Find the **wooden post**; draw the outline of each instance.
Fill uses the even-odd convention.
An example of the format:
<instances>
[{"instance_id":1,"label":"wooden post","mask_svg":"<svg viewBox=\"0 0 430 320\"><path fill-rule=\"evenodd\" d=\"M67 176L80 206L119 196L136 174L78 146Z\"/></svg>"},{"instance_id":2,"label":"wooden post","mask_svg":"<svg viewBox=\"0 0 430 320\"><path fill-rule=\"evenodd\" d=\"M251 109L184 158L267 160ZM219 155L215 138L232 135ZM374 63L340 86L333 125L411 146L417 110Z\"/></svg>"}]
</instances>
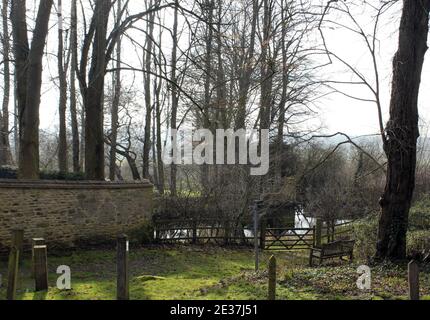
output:
<instances>
[{"instance_id":1,"label":"wooden post","mask_svg":"<svg viewBox=\"0 0 430 320\"><path fill-rule=\"evenodd\" d=\"M260 219L260 247L263 251L265 248L266 231L266 227L267 227L265 219Z\"/></svg>"},{"instance_id":2,"label":"wooden post","mask_svg":"<svg viewBox=\"0 0 430 320\"><path fill-rule=\"evenodd\" d=\"M42 245L40 246L34 246L33 250L34 252L34 261L35 283L35 292L44 291L48 291L48 279L47 256L47 245Z\"/></svg>"},{"instance_id":3,"label":"wooden post","mask_svg":"<svg viewBox=\"0 0 430 320\"><path fill-rule=\"evenodd\" d=\"M32 277L35 278L35 271L34 267L35 263L34 256L34 247L37 246L41 246L46 245L45 240L44 238L33 238L32 241L32 267L31 265L32 271Z\"/></svg>"},{"instance_id":4,"label":"wooden post","mask_svg":"<svg viewBox=\"0 0 430 320\"><path fill-rule=\"evenodd\" d=\"M408 272L409 292L409 299L412 300L418 300L420 299L419 288L419 267L418 263L414 260L412 260L408 265Z\"/></svg>"},{"instance_id":5,"label":"wooden post","mask_svg":"<svg viewBox=\"0 0 430 320\"><path fill-rule=\"evenodd\" d=\"M230 243L230 232L231 234L230 227L230 222L227 218L227 220L225 220L224 227L225 225L224 234L224 244L227 245Z\"/></svg>"},{"instance_id":6,"label":"wooden post","mask_svg":"<svg viewBox=\"0 0 430 320\"><path fill-rule=\"evenodd\" d=\"M8 266L8 279L7 296L7 300L16 300L17 277L18 278L20 254L22 250L23 239L24 235L24 230L12 230L12 238L11 249L9 257Z\"/></svg>"},{"instance_id":7,"label":"wooden post","mask_svg":"<svg viewBox=\"0 0 430 320\"><path fill-rule=\"evenodd\" d=\"M256 201L253 206L254 234L254 245L255 265L255 270L256 272L259 271L259 252L258 233L258 229L259 231L258 224L258 204Z\"/></svg>"},{"instance_id":8,"label":"wooden post","mask_svg":"<svg viewBox=\"0 0 430 320\"><path fill-rule=\"evenodd\" d=\"M129 246L128 237L125 235L120 235L117 240L117 300L129 300L129 267L128 262Z\"/></svg>"},{"instance_id":9,"label":"wooden post","mask_svg":"<svg viewBox=\"0 0 430 320\"><path fill-rule=\"evenodd\" d=\"M337 221L333 220L331 222L331 226L332 242L336 241L335 240L335 228L336 222Z\"/></svg>"},{"instance_id":10,"label":"wooden post","mask_svg":"<svg viewBox=\"0 0 430 320\"><path fill-rule=\"evenodd\" d=\"M327 242L329 243L331 242L330 235L331 237L330 230L330 223L328 219L326 222L326 228Z\"/></svg>"},{"instance_id":11,"label":"wooden post","mask_svg":"<svg viewBox=\"0 0 430 320\"><path fill-rule=\"evenodd\" d=\"M192 235L192 244L196 244L197 242L197 220L196 222L193 218L192 225L193 232Z\"/></svg>"},{"instance_id":12,"label":"wooden post","mask_svg":"<svg viewBox=\"0 0 430 320\"><path fill-rule=\"evenodd\" d=\"M315 245L317 248L321 247L322 241L322 221L319 219L317 219L316 222L316 228L315 233L316 231L315 238Z\"/></svg>"},{"instance_id":13,"label":"wooden post","mask_svg":"<svg viewBox=\"0 0 430 320\"><path fill-rule=\"evenodd\" d=\"M277 264L275 256L272 256L269 261L269 272L268 295L268 300L276 300L276 283L277 279L276 270L276 266Z\"/></svg>"},{"instance_id":14,"label":"wooden post","mask_svg":"<svg viewBox=\"0 0 430 320\"><path fill-rule=\"evenodd\" d=\"M153 225L155 226L155 241L156 243L160 243L160 236L159 225L157 224Z\"/></svg>"}]
</instances>

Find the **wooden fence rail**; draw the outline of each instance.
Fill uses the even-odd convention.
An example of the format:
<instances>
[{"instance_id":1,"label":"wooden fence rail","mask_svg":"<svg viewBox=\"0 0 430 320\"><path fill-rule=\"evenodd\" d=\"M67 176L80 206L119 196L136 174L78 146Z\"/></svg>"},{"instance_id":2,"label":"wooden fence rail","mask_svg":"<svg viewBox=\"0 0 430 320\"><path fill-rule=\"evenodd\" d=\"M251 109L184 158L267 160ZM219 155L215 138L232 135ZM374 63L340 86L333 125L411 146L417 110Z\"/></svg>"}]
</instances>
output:
<instances>
[{"instance_id":1,"label":"wooden fence rail","mask_svg":"<svg viewBox=\"0 0 430 320\"><path fill-rule=\"evenodd\" d=\"M236 220L222 219L166 219L154 221L155 231L155 239L157 243L166 244L206 244L210 243L220 245L255 245L254 228L253 222L245 223L240 223ZM296 228L292 227L278 228L268 227L264 219L258 222L258 232L257 236L259 249L272 250L304 250L309 249L318 245L336 240L352 233L352 222L348 222L336 224L326 223L317 223L316 226L308 228Z\"/></svg>"},{"instance_id":2,"label":"wooden fence rail","mask_svg":"<svg viewBox=\"0 0 430 320\"><path fill-rule=\"evenodd\" d=\"M296 250L311 249L315 244L315 228L266 228L264 247L265 250Z\"/></svg>"},{"instance_id":3,"label":"wooden fence rail","mask_svg":"<svg viewBox=\"0 0 430 320\"><path fill-rule=\"evenodd\" d=\"M161 243L176 244L174 243L193 244L203 244L212 243L221 245L224 244L234 244L251 245L254 238L251 231L241 225L238 225L237 221L233 220L200 219L196 220L192 219L178 220L158 220L154 222L155 230L155 238L156 242Z\"/></svg>"}]
</instances>

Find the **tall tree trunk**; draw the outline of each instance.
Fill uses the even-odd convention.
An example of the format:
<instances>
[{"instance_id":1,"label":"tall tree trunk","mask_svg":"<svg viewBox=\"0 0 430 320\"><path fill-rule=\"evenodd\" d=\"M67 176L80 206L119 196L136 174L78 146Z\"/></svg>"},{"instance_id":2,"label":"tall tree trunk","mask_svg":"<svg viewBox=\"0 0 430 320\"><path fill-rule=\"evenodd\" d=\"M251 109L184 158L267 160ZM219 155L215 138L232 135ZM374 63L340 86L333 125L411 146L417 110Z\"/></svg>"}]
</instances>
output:
<instances>
[{"instance_id":1,"label":"tall tree trunk","mask_svg":"<svg viewBox=\"0 0 430 320\"><path fill-rule=\"evenodd\" d=\"M148 31L146 41L146 47L144 52L145 70L144 78L145 102L146 113L145 124L143 154L143 179L150 179L149 168L149 157L151 149L151 119L152 115L151 94L151 74L150 74L152 63L153 39L154 27L155 13L151 13L149 18L148 25ZM152 8L153 1L151 0L149 4L149 8Z\"/></svg>"},{"instance_id":2,"label":"tall tree trunk","mask_svg":"<svg viewBox=\"0 0 430 320\"><path fill-rule=\"evenodd\" d=\"M151 146L153 157L153 182L154 184L157 188L159 191L159 185L158 168L157 164L159 160L158 155L156 149L156 107L152 108L152 131ZM157 94L157 79L153 79L154 92L155 97ZM156 104L158 103L157 98L156 96L155 99L154 103Z\"/></svg>"},{"instance_id":3,"label":"tall tree trunk","mask_svg":"<svg viewBox=\"0 0 430 320\"><path fill-rule=\"evenodd\" d=\"M223 41L222 43L223 35L222 31L223 9L223 2L220 2L218 8L216 25L217 25L216 35L217 51L216 49L217 59L217 82L216 86L217 90L216 115L216 125L215 129L229 129L229 122L227 118L227 111L228 107L227 96L227 83L225 73L223 54ZM215 165L215 177L217 180L216 182L217 186L225 186L225 165ZM216 160L217 154L216 146L214 146L214 157ZM224 154L226 155L227 149L228 148L224 147Z\"/></svg>"},{"instance_id":4,"label":"tall tree trunk","mask_svg":"<svg viewBox=\"0 0 430 320\"><path fill-rule=\"evenodd\" d=\"M279 109L278 126L276 144L276 157L275 162L276 166L275 171L275 181L279 184L281 183L282 173L282 168L284 144L284 131L286 116L286 107L288 94L289 76L289 69L287 57L287 24L286 22L288 18L286 17L288 8L283 0L281 2L281 14L283 23L281 32L282 36L281 42L282 50L282 89L281 100L279 104Z\"/></svg>"},{"instance_id":5,"label":"tall tree trunk","mask_svg":"<svg viewBox=\"0 0 430 320\"><path fill-rule=\"evenodd\" d=\"M3 70L4 88L2 108L2 116L0 113L0 165L9 165L13 163L13 160L10 147L9 132L9 113L10 91L10 64L9 60L10 46L9 42L10 40L9 36L8 19L8 0L2 0L2 13L3 33L2 37L3 55Z\"/></svg>"},{"instance_id":6,"label":"tall tree trunk","mask_svg":"<svg viewBox=\"0 0 430 320\"><path fill-rule=\"evenodd\" d=\"M78 57L77 48L78 44L77 37L77 0L72 0L71 5L70 47L71 53L70 81L70 114L71 118L72 140L72 151L73 171L76 173L81 171L80 160L80 148L77 107L76 75L76 71L78 67Z\"/></svg>"},{"instance_id":7,"label":"tall tree trunk","mask_svg":"<svg viewBox=\"0 0 430 320\"><path fill-rule=\"evenodd\" d=\"M67 159L68 161L67 148L67 138L66 117L67 95L67 74L64 65L63 25L62 8L62 0L58 0L57 14L58 16L58 54L57 60L58 64L59 84L59 136L58 159L59 171L64 173L68 171L68 166Z\"/></svg>"},{"instance_id":8,"label":"tall tree trunk","mask_svg":"<svg viewBox=\"0 0 430 320\"><path fill-rule=\"evenodd\" d=\"M85 128L86 126L85 121L86 123L85 115L85 106L82 106L80 112L80 118L81 122L80 125L81 129L80 134L80 145L79 162L79 166L81 170L81 171L85 171Z\"/></svg>"},{"instance_id":9,"label":"tall tree trunk","mask_svg":"<svg viewBox=\"0 0 430 320\"><path fill-rule=\"evenodd\" d=\"M40 2L33 35L31 50L29 50L27 31L25 0L12 0L11 20L13 29L15 58L18 86L18 96L20 127L20 138L19 177L23 179L37 179L39 176L39 113L42 78L42 61L46 38L48 33L48 26L53 0L48 0Z\"/></svg>"},{"instance_id":10,"label":"tall tree trunk","mask_svg":"<svg viewBox=\"0 0 430 320\"><path fill-rule=\"evenodd\" d=\"M171 81L173 85L171 87L172 102L171 119L171 131L177 130L177 114L179 102L179 98L177 86L177 74L176 70L177 66L177 57L178 35L178 0L175 1L174 21L172 35L173 45L172 49L171 72ZM172 196L177 196L177 166L173 161L171 165L170 180L170 192Z\"/></svg>"},{"instance_id":11,"label":"tall tree trunk","mask_svg":"<svg viewBox=\"0 0 430 320\"><path fill-rule=\"evenodd\" d=\"M15 147L18 147L17 154L17 161L20 165L20 144L22 137L23 130L21 129L24 125L23 117L23 113L25 109L27 80L27 63L28 55L30 50L28 40L26 17L26 8L24 0L13 0L11 3L11 17L13 36L13 47L15 63L14 65L15 69L15 100L16 110L15 110L17 121L16 128L19 128L18 135L18 139L16 139Z\"/></svg>"},{"instance_id":12,"label":"tall tree trunk","mask_svg":"<svg viewBox=\"0 0 430 320\"><path fill-rule=\"evenodd\" d=\"M205 5L207 11L206 22L207 20L205 43L206 50L205 55L205 78L204 91L203 122L202 124L204 129L212 129L211 117L212 113L211 96L212 68L213 44L214 37L213 34L213 21L215 4L214 0L206 0ZM207 195L210 188L209 184L211 179L210 176L210 172L208 164L203 164L201 167L201 183L203 191L203 195Z\"/></svg>"},{"instance_id":13,"label":"tall tree trunk","mask_svg":"<svg viewBox=\"0 0 430 320\"><path fill-rule=\"evenodd\" d=\"M162 156L162 148L161 125L161 110L160 93L159 95L160 88L157 88L158 92L156 99L157 99L156 104L156 123L154 124L156 127L156 142L157 156L158 178L159 182L158 187L160 194L164 194L165 190L164 163L163 165ZM157 84L161 87L161 83Z\"/></svg>"},{"instance_id":14,"label":"tall tree trunk","mask_svg":"<svg viewBox=\"0 0 430 320\"><path fill-rule=\"evenodd\" d=\"M117 164L116 166L117 155L116 151L117 147L118 129L118 117L120 99L121 91L121 37L118 37L116 48L116 69L114 77L114 95L112 103L111 116L111 134L110 163L109 178L111 181L115 181L116 172ZM121 14L122 5L121 0L117 0L117 26L119 26L121 21Z\"/></svg>"},{"instance_id":15,"label":"tall tree trunk","mask_svg":"<svg viewBox=\"0 0 430 320\"><path fill-rule=\"evenodd\" d=\"M271 116L272 95L273 85L273 65L269 50L270 46L272 28L271 27L272 23L271 19L272 11L272 2L269 0L264 0L263 34L263 37L261 47L261 77L260 82L261 88L260 111L260 152L261 150L262 137L261 130L270 130ZM260 184L261 192L263 192L263 179L260 179Z\"/></svg>"},{"instance_id":16,"label":"tall tree trunk","mask_svg":"<svg viewBox=\"0 0 430 320\"><path fill-rule=\"evenodd\" d=\"M394 260L406 258L406 237L408 226L408 217L415 185L417 139L419 138L418 115L418 100L421 77L425 54L427 50L428 25L429 21L430 0L404 0L399 36L399 47L393 61L393 74L390 113L390 119L387 125L387 142L384 147L388 160L387 178L385 190L380 202L382 209L382 214L380 219L376 258Z\"/></svg>"},{"instance_id":17,"label":"tall tree trunk","mask_svg":"<svg viewBox=\"0 0 430 320\"><path fill-rule=\"evenodd\" d=\"M154 141L156 141L157 168L158 172L158 189L160 194L164 194L165 188L164 165L162 159L162 149L161 126L161 98L160 96L163 83L163 79L159 76L158 82L159 83L155 82L155 87L156 85L155 91L156 95L155 110L155 119L154 124L156 131L156 136ZM159 50L159 61L162 61L162 52L163 51ZM162 75L162 67L160 63L158 70L160 75ZM162 35L160 31L160 36L159 40L161 44L161 39Z\"/></svg>"},{"instance_id":18,"label":"tall tree trunk","mask_svg":"<svg viewBox=\"0 0 430 320\"><path fill-rule=\"evenodd\" d=\"M248 97L251 84L251 78L254 67L255 42L257 30L257 25L260 8L260 0L253 0L253 6L251 27L250 40L249 46L247 45L245 40L246 30L243 30L243 35L241 44L243 48L247 48L243 58L243 61L239 61L240 65L239 72L239 86L238 109L236 118L235 129L244 129L246 126L246 112L247 114L246 106L248 101Z\"/></svg>"},{"instance_id":19,"label":"tall tree trunk","mask_svg":"<svg viewBox=\"0 0 430 320\"><path fill-rule=\"evenodd\" d=\"M112 4L111 0L97 0L95 6L95 31L91 66L89 74L89 79L84 100L85 108L85 172L87 180L104 180L105 176L104 141L103 123L104 87L106 64L107 34L107 27L109 14Z\"/></svg>"},{"instance_id":20,"label":"tall tree trunk","mask_svg":"<svg viewBox=\"0 0 430 320\"><path fill-rule=\"evenodd\" d=\"M14 124L13 133L14 145L14 149L15 163L18 164L19 160L19 111L18 106L19 108L17 96L18 98L17 89L18 88L17 81L17 75L15 71L14 76L14 115L13 120Z\"/></svg>"}]
</instances>

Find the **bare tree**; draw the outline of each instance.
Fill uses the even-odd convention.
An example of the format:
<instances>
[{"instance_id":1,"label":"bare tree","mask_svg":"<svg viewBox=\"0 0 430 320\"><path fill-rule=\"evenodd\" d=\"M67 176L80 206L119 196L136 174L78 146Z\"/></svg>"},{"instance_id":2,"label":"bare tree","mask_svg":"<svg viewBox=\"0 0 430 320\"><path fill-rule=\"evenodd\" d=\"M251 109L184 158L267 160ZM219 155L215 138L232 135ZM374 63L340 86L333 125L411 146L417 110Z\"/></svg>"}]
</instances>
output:
<instances>
[{"instance_id":1,"label":"bare tree","mask_svg":"<svg viewBox=\"0 0 430 320\"><path fill-rule=\"evenodd\" d=\"M57 63L58 67L59 87L59 137L58 158L59 172L68 172L68 158L67 135L66 113L67 103L67 67L65 66L64 51L63 23L62 8L62 0L58 0L57 6L58 26L58 42Z\"/></svg>"},{"instance_id":2,"label":"bare tree","mask_svg":"<svg viewBox=\"0 0 430 320\"><path fill-rule=\"evenodd\" d=\"M393 74L390 109L390 118L386 127L386 140L384 147L388 160L387 171L387 178L385 190L380 202L382 209L382 214L380 219L376 258L381 259L404 259L406 255L406 237L408 226L408 218L415 185L415 181L417 154L417 140L419 136L419 125L418 100L422 71L427 45L430 4L430 0L403 0L403 10L399 32L399 45L393 61Z\"/></svg>"},{"instance_id":3,"label":"bare tree","mask_svg":"<svg viewBox=\"0 0 430 320\"><path fill-rule=\"evenodd\" d=\"M103 180L105 175L104 170L104 143L103 120L103 102L106 66L107 62L106 56L106 52L108 44L107 39L107 28L112 2L104 0L96 0L92 25L94 37L91 65L88 77L88 85L84 90L85 120L85 171L87 179L92 180Z\"/></svg>"},{"instance_id":4,"label":"bare tree","mask_svg":"<svg viewBox=\"0 0 430 320\"><path fill-rule=\"evenodd\" d=\"M177 86L177 59L178 37L178 8L179 0L175 0L174 18L172 36L173 43L172 44L171 70L171 75L170 79L172 84L171 87L171 97L172 101L171 118L171 129L172 131L177 129L177 117L179 101L179 96ZM170 192L172 196L176 196L177 192L177 167L175 163L171 163L170 184Z\"/></svg>"},{"instance_id":5,"label":"bare tree","mask_svg":"<svg viewBox=\"0 0 430 320\"><path fill-rule=\"evenodd\" d=\"M24 0L12 0L11 17L14 41L15 65L15 71L17 75L17 86L20 133L19 176L24 179L37 179L39 176L39 112L42 77L42 61L46 38L48 33L48 26L53 0L40 1L32 42L30 47L28 41L26 15L26 6Z\"/></svg>"},{"instance_id":6,"label":"bare tree","mask_svg":"<svg viewBox=\"0 0 430 320\"><path fill-rule=\"evenodd\" d=\"M2 49L3 61L3 69L4 91L3 96L2 111L0 111L0 166L12 164L13 160L10 147L9 134L9 113L10 91L10 64L9 57L10 53L8 17L8 0L3 0L1 12L2 14L2 24L3 28L1 38L3 50Z\"/></svg>"},{"instance_id":7,"label":"bare tree","mask_svg":"<svg viewBox=\"0 0 430 320\"><path fill-rule=\"evenodd\" d=\"M78 67L78 53L77 16L77 0L71 0L71 15L70 38L70 46L69 50L71 51L70 72L70 115L71 119L72 139L72 153L73 171L76 173L81 171L80 160L80 146L79 129L78 120L77 101L76 78L76 71Z\"/></svg>"},{"instance_id":8,"label":"bare tree","mask_svg":"<svg viewBox=\"0 0 430 320\"><path fill-rule=\"evenodd\" d=\"M114 97L112 102L111 113L111 134L110 141L111 143L110 154L109 179L114 182L116 174L117 164L116 166L117 156L117 148L118 124L118 116L121 93L121 37L118 37L116 49L116 65L117 67L115 72L113 81L114 87ZM121 20L122 0L117 0L117 26L119 26Z\"/></svg>"},{"instance_id":9,"label":"bare tree","mask_svg":"<svg viewBox=\"0 0 430 320\"><path fill-rule=\"evenodd\" d=\"M149 168L149 164L151 145L151 119L152 115L151 84L151 72L153 50L154 46L153 42L154 30L155 12L151 12L149 16L147 27L146 47L144 51L145 70L144 75L145 106L146 113L145 120L145 125L143 147L143 178L148 179L150 178ZM153 2L154 1L150 0L149 4L149 8L153 7Z\"/></svg>"},{"instance_id":10,"label":"bare tree","mask_svg":"<svg viewBox=\"0 0 430 320\"><path fill-rule=\"evenodd\" d=\"M157 4L152 6L145 10L134 15L130 15L124 18L126 11L123 7L120 14L121 20L121 25L117 26L108 34L107 30L109 17L113 1L96 0L94 8L94 13L84 39L82 48L80 65L78 75L85 111L85 172L88 180L104 180L104 144L103 119L103 97L105 77L108 65L111 59L119 37L132 27L135 22L140 20L145 17L170 6L170 4L162 5L157 0ZM92 50L91 66L87 75L87 67L91 50Z\"/></svg>"}]
</instances>

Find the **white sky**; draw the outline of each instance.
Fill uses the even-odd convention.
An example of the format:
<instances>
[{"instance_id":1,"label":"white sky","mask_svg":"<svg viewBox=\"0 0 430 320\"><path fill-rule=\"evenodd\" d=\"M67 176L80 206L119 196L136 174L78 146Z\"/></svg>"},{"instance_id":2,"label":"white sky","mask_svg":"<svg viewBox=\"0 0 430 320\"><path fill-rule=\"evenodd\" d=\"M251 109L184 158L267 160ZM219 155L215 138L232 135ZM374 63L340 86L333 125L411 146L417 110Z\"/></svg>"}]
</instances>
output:
<instances>
[{"instance_id":1,"label":"white sky","mask_svg":"<svg viewBox=\"0 0 430 320\"><path fill-rule=\"evenodd\" d=\"M320 115L325 126L325 133L344 132L353 136L373 134L379 132L376 106L372 103L368 103L356 101L339 94L334 94L318 102ZM398 6L391 10L380 23L378 60L381 77L382 100L385 114L384 120L386 122L389 102L391 71L391 62L397 46L397 36L396 31L398 27L400 11ZM372 67L370 57L362 41L350 31L338 29L325 29L325 32L328 48L357 68L373 83ZM45 62L43 92L41 110L41 129L50 130L56 127L58 121L57 100L53 80L57 74L55 57L51 57L50 69ZM420 100L420 111L423 122L430 120L430 110L426 103L430 97L430 63L428 58L424 68ZM334 80L354 80L353 76L338 65L336 64L324 69L324 77ZM360 6L357 18L367 33L372 31L373 25L370 12L363 11ZM357 86L344 86L344 91L348 94L365 98L372 98L367 89ZM48 52L56 52L56 44L57 32L54 15L52 21L53 26L48 39ZM140 67L140 61L132 56L136 53L127 51L126 56L135 67ZM171 15L166 17L166 25L170 27L172 23ZM135 86L142 91L140 79L136 78ZM166 43L166 56L169 57L169 44ZM143 4L136 1L135 6L142 6ZM340 19L344 23L348 23L348 20Z\"/></svg>"}]
</instances>

